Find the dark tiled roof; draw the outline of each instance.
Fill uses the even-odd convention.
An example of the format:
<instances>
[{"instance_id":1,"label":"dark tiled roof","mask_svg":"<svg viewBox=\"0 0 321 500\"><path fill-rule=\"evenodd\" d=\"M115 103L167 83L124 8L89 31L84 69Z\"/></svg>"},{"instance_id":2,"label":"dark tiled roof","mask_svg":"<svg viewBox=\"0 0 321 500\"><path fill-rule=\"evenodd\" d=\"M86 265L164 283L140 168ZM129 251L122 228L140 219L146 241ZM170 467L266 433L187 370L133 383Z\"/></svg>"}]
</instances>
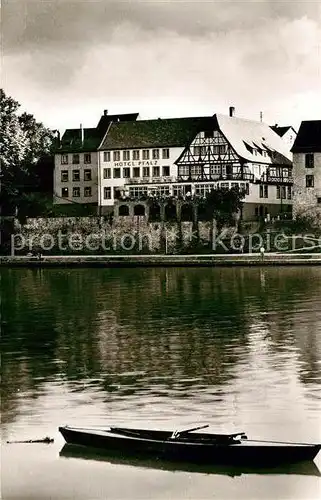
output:
<instances>
[{"instance_id":1,"label":"dark tiled roof","mask_svg":"<svg viewBox=\"0 0 321 500\"><path fill-rule=\"evenodd\" d=\"M98 147L104 135L104 131L100 131L96 128L91 128L83 129L84 135L84 141L82 145L81 140L81 132L80 127L76 129L67 129L63 135L61 141L59 149L57 148L56 152L73 152L84 151L88 152L97 150Z\"/></svg>"},{"instance_id":2,"label":"dark tiled roof","mask_svg":"<svg viewBox=\"0 0 321 500\"><path fill-rule=\"evenodd\" d=\"M269 127L281 137L283 137L286 132L292 128L292 126L285 126L281 127L277 125L276 125Z\"/></svg>"},{"instance_id":3,"label":"dark tiled roof","mask_svg":"<svg viewBox=\"0 0 321 500\"><path fill-rule=\"evenodd\" d=\"M291 150L293 153L316 152L321 152L321 120L316 120L312 121L302 121L295 141Z\"/></svg>"},{"instance_id":4,"label":"dark tiled roof","mask_svg":"<svg viewBox=\"0 0 321 500\"><path fill-rule=\"evenodd\" d=\"M140 113L132 113L130 114L102 115L96 128L88 128L84 129L84 143L81 145L81 133L80 128L74 129L66 129L66 130L62 137L60 145L55 152L59 153L64 152L96 151L98 148L107 130L110 123L113 122L135 121Z\"/></svg>"},{"instance_id":5,"label":"dark tiled roof","mask_svg":"<svg viewBox=\"0 0 321 500\"><path fill-rule=\"evenodd\" d=\"M113 149L161 147L181 147L187 145L195 136L201 130L206 129L212 121L212 117L192 117L188 118L176 118L166 119L146 120L118 123L113 122L100 148L102 150Z\"/></svg>"},{"instance_id":6,"label":"dark tiled roof","mask_svg":"<svg viewBox=\"0 0 321 500\"><path fill-rule=\"evenodd\" d=\"M97 127L99 130L103 129L105 133L107 129L110 122L119 122L136 121L138 117L139 113L127 113L129 114L106 115L102 115L98 124Z\"/></svg>"}]
</instances>

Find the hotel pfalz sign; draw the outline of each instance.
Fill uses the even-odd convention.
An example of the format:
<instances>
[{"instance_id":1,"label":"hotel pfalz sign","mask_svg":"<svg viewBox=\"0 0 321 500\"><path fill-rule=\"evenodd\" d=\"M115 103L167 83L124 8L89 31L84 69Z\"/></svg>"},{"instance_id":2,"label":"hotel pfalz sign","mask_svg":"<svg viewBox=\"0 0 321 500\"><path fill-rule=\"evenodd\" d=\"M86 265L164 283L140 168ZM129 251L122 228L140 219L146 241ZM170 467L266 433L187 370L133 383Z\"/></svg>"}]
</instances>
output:
<instances>
[{"instance_id":1,"label":"hotel pfalz sign","mask_svg":"<svg viewBox=\"0 0 321 500\"><path fill-rule=\"evenodd\" d=\"M158 164L158 160L145 160L147 161L141 160L143 161L126 161L114 162L114 167L137 167L144 166L142 167L149 166L157 166Z\"/></svg>"}]
</instances>

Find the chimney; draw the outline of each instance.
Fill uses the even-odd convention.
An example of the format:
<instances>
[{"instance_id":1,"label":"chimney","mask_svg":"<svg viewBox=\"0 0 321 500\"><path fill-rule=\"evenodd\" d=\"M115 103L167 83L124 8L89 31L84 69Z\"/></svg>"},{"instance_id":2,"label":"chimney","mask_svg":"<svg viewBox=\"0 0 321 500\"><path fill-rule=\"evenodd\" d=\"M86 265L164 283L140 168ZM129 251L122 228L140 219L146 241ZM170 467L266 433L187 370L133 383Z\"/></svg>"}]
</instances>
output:
<instances>
[{"instance_id":1,"label":"chimney","mask_svg":"<svg viewBox=\"0 0 321 500\"><path fill-rule=\"evenodd\" d=\"M83 145L84 141L84 130L81 122L80 126L81 138L81 145Z\"/></svg>"},{"instance_id":2,"label":"chimney","mask_svg":"<svg viewBox=\"0 0 321 500\"><path fill-rule=\"evenodd\" d=\"M231 106L229 108L229 115L230 117L234 117L235 115L235 107Z\"/></svg>"},{"instance_id":3,"label":"chimney","mask_svg":"<svg viewBox=\"0 0 321 500\"><path fill-rule=\"evenodd\" d=\"M106 108L104 111L104 116L107 116L108 115L108 111Z\"/></svg>"}]
</instances>

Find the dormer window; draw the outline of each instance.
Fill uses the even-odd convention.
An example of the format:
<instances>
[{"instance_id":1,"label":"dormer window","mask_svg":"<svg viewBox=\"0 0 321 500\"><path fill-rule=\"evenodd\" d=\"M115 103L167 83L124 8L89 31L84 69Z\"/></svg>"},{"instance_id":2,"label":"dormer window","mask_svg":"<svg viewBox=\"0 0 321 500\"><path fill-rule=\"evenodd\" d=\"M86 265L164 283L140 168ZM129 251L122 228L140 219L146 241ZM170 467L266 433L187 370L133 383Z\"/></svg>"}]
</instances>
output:
<instances>
[{"instance_id":1,"label":"dormer window","mask_svg":"<svg viewBox=\"0 0 321 500\"><path fill-rule=\"evenodd\" d=\"M247 143L244 141L243 142L247 150L252 154L253 154L253 147L252 147Z\"/></svg>"}]
</instances>

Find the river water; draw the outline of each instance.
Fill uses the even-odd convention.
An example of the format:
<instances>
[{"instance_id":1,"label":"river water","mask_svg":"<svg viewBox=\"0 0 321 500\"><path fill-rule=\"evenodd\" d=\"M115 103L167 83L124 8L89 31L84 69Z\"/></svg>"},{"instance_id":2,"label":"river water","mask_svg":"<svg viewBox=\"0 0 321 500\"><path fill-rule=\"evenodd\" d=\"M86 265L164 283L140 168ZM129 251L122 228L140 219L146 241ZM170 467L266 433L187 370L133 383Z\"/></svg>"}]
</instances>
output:
<instances>
[{"instance_id":1,"label":"river water","mask_svg":"<svg viewBox=\"0 0 321 500\"><path fill-rule=\"evenodd\" d=\"M192 467L67 453L57 427L65 424L85 426L115 424L173 429L209 423L213 432L245 431L250 438L312 442L321 442L320 420L321 346L321 269L317 267L255 268L59 269L1 269L2 389L1 405L2 427L2 499L76 500L210 499L317 499L321 493L320 479L321 457L315 458L315 464L262 471ZM7 441L38 439L46 436L54 438L54 444L7 444Z\"/></svg>"}]
</instances>

